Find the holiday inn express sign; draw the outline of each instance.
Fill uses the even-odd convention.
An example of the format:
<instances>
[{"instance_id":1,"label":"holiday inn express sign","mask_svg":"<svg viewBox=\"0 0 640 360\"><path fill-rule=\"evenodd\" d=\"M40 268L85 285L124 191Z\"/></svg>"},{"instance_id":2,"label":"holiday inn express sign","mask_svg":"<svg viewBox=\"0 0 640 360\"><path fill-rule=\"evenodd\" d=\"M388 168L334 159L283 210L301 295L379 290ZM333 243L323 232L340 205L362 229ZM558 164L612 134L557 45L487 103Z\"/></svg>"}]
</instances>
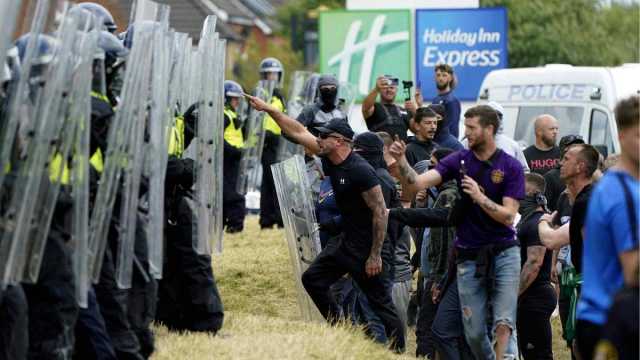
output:
<instances>
[{"instance_id":1,"label":"holiday inn express sign","mask_svg":"<svg viewBox=\"0 0 640 360\"><path fill-rule=\"evenodd\" d=\"M429 102L437 93L434 81L435 64L446 63L453 66L459 82L454 94L462 101L475 101L484 77L492 70L508 67L507 40L507 12L504 7L491 8L459 9L415 9L415 24L412 24L412 10L369 10L321 12L319 22L320 72L334 74L343 82L348 82L355 86L358 94L357 101L361 102L374 86L377 76L387 74L392 75L402 80L413 80L421 89L424 98ZM396 100L397 104L403 102L404 94L400 86Z\"/></svg>"},{"instance_id":2,"label":"holiday inn express sign","mask_svg":"<svg viewBox=\"0 0 640 360\"><path fill-rule=\"evenodd\" d=\"M331 73L337 76L339 81L348 82L356 86L359 103L365 97L374 86L377 76L387 74L392 75L402 80L412 80L411 61L411 33L411 13L407 9L397 11L330 11L321 13L319 22L320 44L320 72L325 73ZM397 101L402 101L402 91L398 91Z\"/></svg>"}]
</instances>

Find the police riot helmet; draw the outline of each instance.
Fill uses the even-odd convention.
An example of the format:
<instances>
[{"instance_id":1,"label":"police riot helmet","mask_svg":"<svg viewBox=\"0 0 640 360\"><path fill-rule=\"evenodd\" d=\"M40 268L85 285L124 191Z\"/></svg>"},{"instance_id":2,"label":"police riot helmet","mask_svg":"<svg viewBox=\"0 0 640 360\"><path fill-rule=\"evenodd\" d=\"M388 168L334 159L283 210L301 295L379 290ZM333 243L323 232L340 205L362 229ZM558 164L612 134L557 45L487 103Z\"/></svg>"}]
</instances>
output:
<instances>
[{"instance_id":1,"label":"police riot helmet","mask_svg":"<svg viewBox=\"0 0 640 360\"><path fill-rule=\"evenodd\" d=\"M112 15L106 8L99 4L91 2L82 2L73 7L76 8L81 9L89 12L99 19L102 19L103 24L107 31L111 33L115 32L117 28L115 21Z\"/></svg>"},{"instance_id":2,"label":"police riot helmet","mask_svg":"<svg viewBox=\"0 0 640 360\"><path fill-rule=\"evenodd\" d=\"M115 35L109 32L105 31L100 31L98 39L98 46L104 53L107 59L111 59L115 60L124 58L128 55L129 51Z\"/></svg>"},{"instance_id":3,"label":"police riot helmet","mask_svg":"<svg viewBox=\"0 0 640 360\"><path fill-rule=\"evenodd\" d=\"M236 82L232 80L225 80L224 83L224 94L225 98L232 97L238 97L240 98L244 96L243 94L244 92L241 86Z\"/></svg>"},{"instance_id":4,"label":"police riot helmet","mask_svg":"<svg viewBox=\"0 0 640 360\"><path fill-rule=\"evenodd\" d=\"M35 65L46 65L50 63L54 57L57 44L57 40L52 36L44 34L38 34L36 40L35 53L32 64ZM32 33L27 33L18 38L15 43L18 52L18 56L21 62L24 63L28 43Z\"/></svg>"},{"instance_id":5,"label":"police riot helmet","mask_svg":"<svg viewBox=\"0 0 640 360\"><path fill-rule=\"evenodd\" d=\"M126 49L115 35L107 31L101 30L98 34L97 52L94 54L93 75L93 90L103 94L107 94L107 90L110 86L113 79L113 75L117 70L116 68L121 64L123 59L128 55L128 49Z\"/></svg>"},{"instance_id":6,"label":"police riot helmet","mask_svg":"<svg viewBox=\"0 0 640 360\"><path fill-rule=\"evenodd\" d=\"M284 69L281 62L277 59L273 57L269 57L262 60L259 66L259 71L262 79L265 79L267 73L274 72L278 74L278 87L282 87L282 84L284 80Z\"/></svg>"}]
</instances>

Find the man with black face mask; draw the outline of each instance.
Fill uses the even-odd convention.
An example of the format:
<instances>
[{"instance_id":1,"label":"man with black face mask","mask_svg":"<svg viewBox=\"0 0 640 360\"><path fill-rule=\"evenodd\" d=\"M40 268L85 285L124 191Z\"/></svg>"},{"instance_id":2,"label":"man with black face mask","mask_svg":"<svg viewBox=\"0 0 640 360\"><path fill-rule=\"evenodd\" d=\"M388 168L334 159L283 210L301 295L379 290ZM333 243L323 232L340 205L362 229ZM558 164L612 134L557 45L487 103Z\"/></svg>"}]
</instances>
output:
<instances>
[{"instance_id":1,"label":"man with black face mask","mask_svg":"<svg viewBox=\"0 0 640 360\"><path fill-rule=\"evenodd\" d=\"M296 120L304 125L314 136L318 135L316 127L324 125L330 120L336 118L341 118L346 119L346 115L338 108L338 101L337 97L339 85L338 81L333 75L327 74L319 76L316 94L316 101L312 104L305 106L299 115Z\"/></svg>"},{"instance_id":2,"label":"man with black face mask","mask_svg":"<svg viewBox=\"0 0 640 360\"><path fill-rule=\"evenodd\" d=\"M525 186L526 198L521 201L519 211L522 217L517 227L517 235L521 245L521 268L517 318L517 324L526 324L518 327L518 345L525 360L530 359L553 359L552 346L552 336L550 318L555 308L557 302L555 290L551 283L551 273L552 251L546 249L540 239L538 228L538 222L541 216L547 211L545 198L543 194L545 186L544 178L536 173L525 174Z\"/></svg>"},{"instance_id":3,"label":"man with black face mask","mask_svg":"<svg viewBox=\"0 0 640 360\"><path fill-rule=\"evenodd\" d=\"M315 92L315 102L304 107L298 116L296 120L306 127L308 131L315 136L319 135L316 128L324 125L332 119L344 119L346 123L347 117L338 106L339 102L337 97L339 86L338 80L333 75L327 74L319 75ZM320 183L323 176L321 164L318 160L311 155L307 154L305 160L307 167L307 176L311 185L313 197L317 199L320 189ZM284 137L297 144L296 140L291 138L285 132Z\"/></svg>"}]
</instances>

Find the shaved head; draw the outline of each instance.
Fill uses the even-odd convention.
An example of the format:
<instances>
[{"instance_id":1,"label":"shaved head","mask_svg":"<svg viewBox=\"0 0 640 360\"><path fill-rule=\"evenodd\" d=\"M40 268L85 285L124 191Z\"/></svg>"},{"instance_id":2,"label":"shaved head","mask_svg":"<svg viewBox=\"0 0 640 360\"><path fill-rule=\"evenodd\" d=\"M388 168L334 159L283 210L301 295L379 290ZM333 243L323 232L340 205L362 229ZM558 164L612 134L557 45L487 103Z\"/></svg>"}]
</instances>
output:
<instances>
[{"instance_id":1,"label":"shaved head","mask_svg":"<svg viewBox=\"0 0 640 360\"><path fill-rule=\"evenodd\" d=\"M559 131L558 122L554 116L548 114L544 114L536 117L534 123L535 132L536 140L536 146L544 150L548 149L556 145L556 141L557 137Z\"/></svg>"}]
</instances>

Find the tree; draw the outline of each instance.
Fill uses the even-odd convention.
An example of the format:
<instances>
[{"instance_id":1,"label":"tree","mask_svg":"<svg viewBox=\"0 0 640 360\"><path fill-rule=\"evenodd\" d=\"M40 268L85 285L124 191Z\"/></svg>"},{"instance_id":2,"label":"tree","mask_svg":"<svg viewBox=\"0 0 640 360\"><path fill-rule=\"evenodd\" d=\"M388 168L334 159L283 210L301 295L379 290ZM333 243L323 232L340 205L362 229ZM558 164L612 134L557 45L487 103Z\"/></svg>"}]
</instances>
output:
<instances>
[{"instance_id":1,"label":"tree","mask_svg":"<svg viewBox=\"0 0 640 360\"><path fill-rule=\"evenodd\" d=\"M629 4L614 3L610 7L606 7L596 0L531 0L527 1L509 0L481 0L481 7L504 6L508 9L509 31L509 67L518 67L537 66L549 63L565 63L575 65L612 66L627 62L639 62L640 41L639 32L639 15L640 7L637 3Z\"/></svg>"},{"instance_id":2,"label":"tree","mask_svg":"<svg viewBox=\"0 0 640 360\"><path fill-rule=\"evenodd\" d=\"M279 37L272 37L264 44L260 44L254 32L247 39L245 46L245 52L237 61L233 69L227 68L226 78L235 80L240 83L244 90L249 93L256 85L259 79L259 65L262 60L267 57L274 57L280 60L285 70L284 89L284 95L286 96L288 92L289 79L292 72L302 69L302 55L291 48L290 44L286 39Z\"/></svg>"}]
</instances>

